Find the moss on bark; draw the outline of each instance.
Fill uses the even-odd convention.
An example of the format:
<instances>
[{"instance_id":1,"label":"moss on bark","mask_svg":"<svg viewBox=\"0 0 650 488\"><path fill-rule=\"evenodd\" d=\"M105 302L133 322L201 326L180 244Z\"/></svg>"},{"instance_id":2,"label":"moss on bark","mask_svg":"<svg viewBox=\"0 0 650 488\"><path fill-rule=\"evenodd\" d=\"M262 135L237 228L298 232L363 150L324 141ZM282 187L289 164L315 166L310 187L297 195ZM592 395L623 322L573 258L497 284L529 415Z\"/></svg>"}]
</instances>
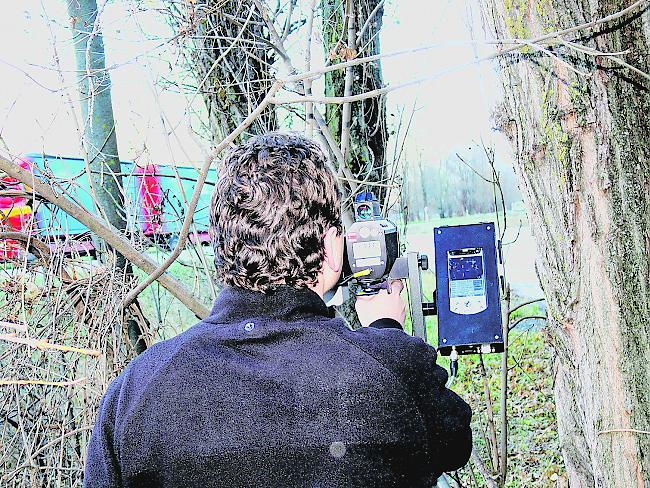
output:
<instances>
[{"instance_id":1,"label":"moss on bark","mask_svg":"<svg viewBox=\"0 0 650 488\"><path fill-rule=\"evenodd\" d=\"M650 171L650 87L647 80L606 60L555 47L557 54L580 69L592 71L592 76L586 80L542 53L530 54L509 60L502 69L507 117L514 125L507 131L517 151L517 172L540 253L538 269L552 319L548 331L557 355L556 396L561 442L571 486L647 486L650 482L650 437L629 430L650 430ZM615 1L541 0L533 2L513 0L483 0L488 12L498 12L492 20L500 37L534 37L548 31L568 27L621 10L630 2ZM615 52L626 51L625 60L648 73L650 11L646 5L643 15L633 13L595 31L586 30L568 38L600 50ZM611 429L629 429L625 432L603 433Z\"/></svg>"}]
</instances>

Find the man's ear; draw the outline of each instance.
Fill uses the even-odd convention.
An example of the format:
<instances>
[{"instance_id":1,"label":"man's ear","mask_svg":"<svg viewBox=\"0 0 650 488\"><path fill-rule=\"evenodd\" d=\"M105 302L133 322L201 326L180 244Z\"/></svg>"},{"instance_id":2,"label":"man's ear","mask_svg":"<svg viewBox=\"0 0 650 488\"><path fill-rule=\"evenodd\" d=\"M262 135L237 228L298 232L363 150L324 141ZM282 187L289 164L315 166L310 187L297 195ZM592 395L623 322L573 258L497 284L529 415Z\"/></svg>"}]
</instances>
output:
<instances>
[{"instance_id":1,"label":"man's ear","mask_svg":"<svg viewBox=\"0 0 650 488\"><path fill-rule=\"evenodd\" d=\"M342 243L343 237L335 227L330 227L326 232L324 237L325 261L334 272L338 272L341 270L343 261L343 247Z\"/></svg>"}]
</instances>

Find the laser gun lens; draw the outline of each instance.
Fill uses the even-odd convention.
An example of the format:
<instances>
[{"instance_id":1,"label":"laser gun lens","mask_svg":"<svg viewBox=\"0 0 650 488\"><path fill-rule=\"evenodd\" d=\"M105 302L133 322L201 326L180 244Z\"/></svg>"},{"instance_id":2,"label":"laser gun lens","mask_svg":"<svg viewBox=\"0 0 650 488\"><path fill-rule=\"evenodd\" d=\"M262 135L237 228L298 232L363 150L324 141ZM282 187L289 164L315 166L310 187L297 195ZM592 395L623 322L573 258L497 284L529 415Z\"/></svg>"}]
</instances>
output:
<instances>
[{"instance_id":1,"label":"laser gun lens","mask_svg":"<svg viewBox=\"0 0 650 488\"><path fill-rule=\"evenodd\" d=\"M357 207L357 215L360 221L361 220L371 220L373 216L373 212L371 206L367 204L362 204Z\"/></svg>"}]
</instances>

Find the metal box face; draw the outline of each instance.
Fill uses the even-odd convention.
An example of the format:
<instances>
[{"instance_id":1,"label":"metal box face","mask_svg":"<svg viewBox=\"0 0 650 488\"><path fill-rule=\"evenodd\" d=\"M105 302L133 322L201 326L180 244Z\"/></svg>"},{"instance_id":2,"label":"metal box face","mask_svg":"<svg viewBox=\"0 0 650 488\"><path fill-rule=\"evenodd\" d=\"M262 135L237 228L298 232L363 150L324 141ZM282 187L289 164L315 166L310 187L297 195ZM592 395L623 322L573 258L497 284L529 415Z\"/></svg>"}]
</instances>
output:
<instances>
[{"instance_id":1,"label":"metal box face","mask_svg":"<svg viewBox=\"0 0 650 488\"><path fill-rule=\"evenodd\" d=\"M454 345L459 354L503 352L498 255L493 222L455 226L434 227L435 268L436 280L436 297L438 321L438 340L439 352L444 355L448 355Z\"/></svg>"}]
</instances>

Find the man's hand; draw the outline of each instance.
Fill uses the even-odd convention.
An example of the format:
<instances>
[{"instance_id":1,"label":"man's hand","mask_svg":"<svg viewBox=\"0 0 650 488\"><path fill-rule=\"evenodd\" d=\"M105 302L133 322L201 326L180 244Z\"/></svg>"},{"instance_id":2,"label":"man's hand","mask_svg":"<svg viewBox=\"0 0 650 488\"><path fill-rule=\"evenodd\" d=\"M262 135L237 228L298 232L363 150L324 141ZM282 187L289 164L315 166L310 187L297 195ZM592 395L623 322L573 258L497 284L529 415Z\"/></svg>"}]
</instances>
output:
<instances>
[{"instance_id":1,"label":"man's hand","mask_svg":"<svg viewBox=\"0 0 650 488\"><path fill-rule=\"evenodd\" d=\"M376 295L364 295L357 297L355 308L359 319L362 326L366 327L376 320L384 318L390 318L396 320L403 327L406 315L406 305L400 294L403 288L403 283L399 280L394 280L389 283L388 290L384 289L380 290Z\"/></svg>"}]
</instances>

